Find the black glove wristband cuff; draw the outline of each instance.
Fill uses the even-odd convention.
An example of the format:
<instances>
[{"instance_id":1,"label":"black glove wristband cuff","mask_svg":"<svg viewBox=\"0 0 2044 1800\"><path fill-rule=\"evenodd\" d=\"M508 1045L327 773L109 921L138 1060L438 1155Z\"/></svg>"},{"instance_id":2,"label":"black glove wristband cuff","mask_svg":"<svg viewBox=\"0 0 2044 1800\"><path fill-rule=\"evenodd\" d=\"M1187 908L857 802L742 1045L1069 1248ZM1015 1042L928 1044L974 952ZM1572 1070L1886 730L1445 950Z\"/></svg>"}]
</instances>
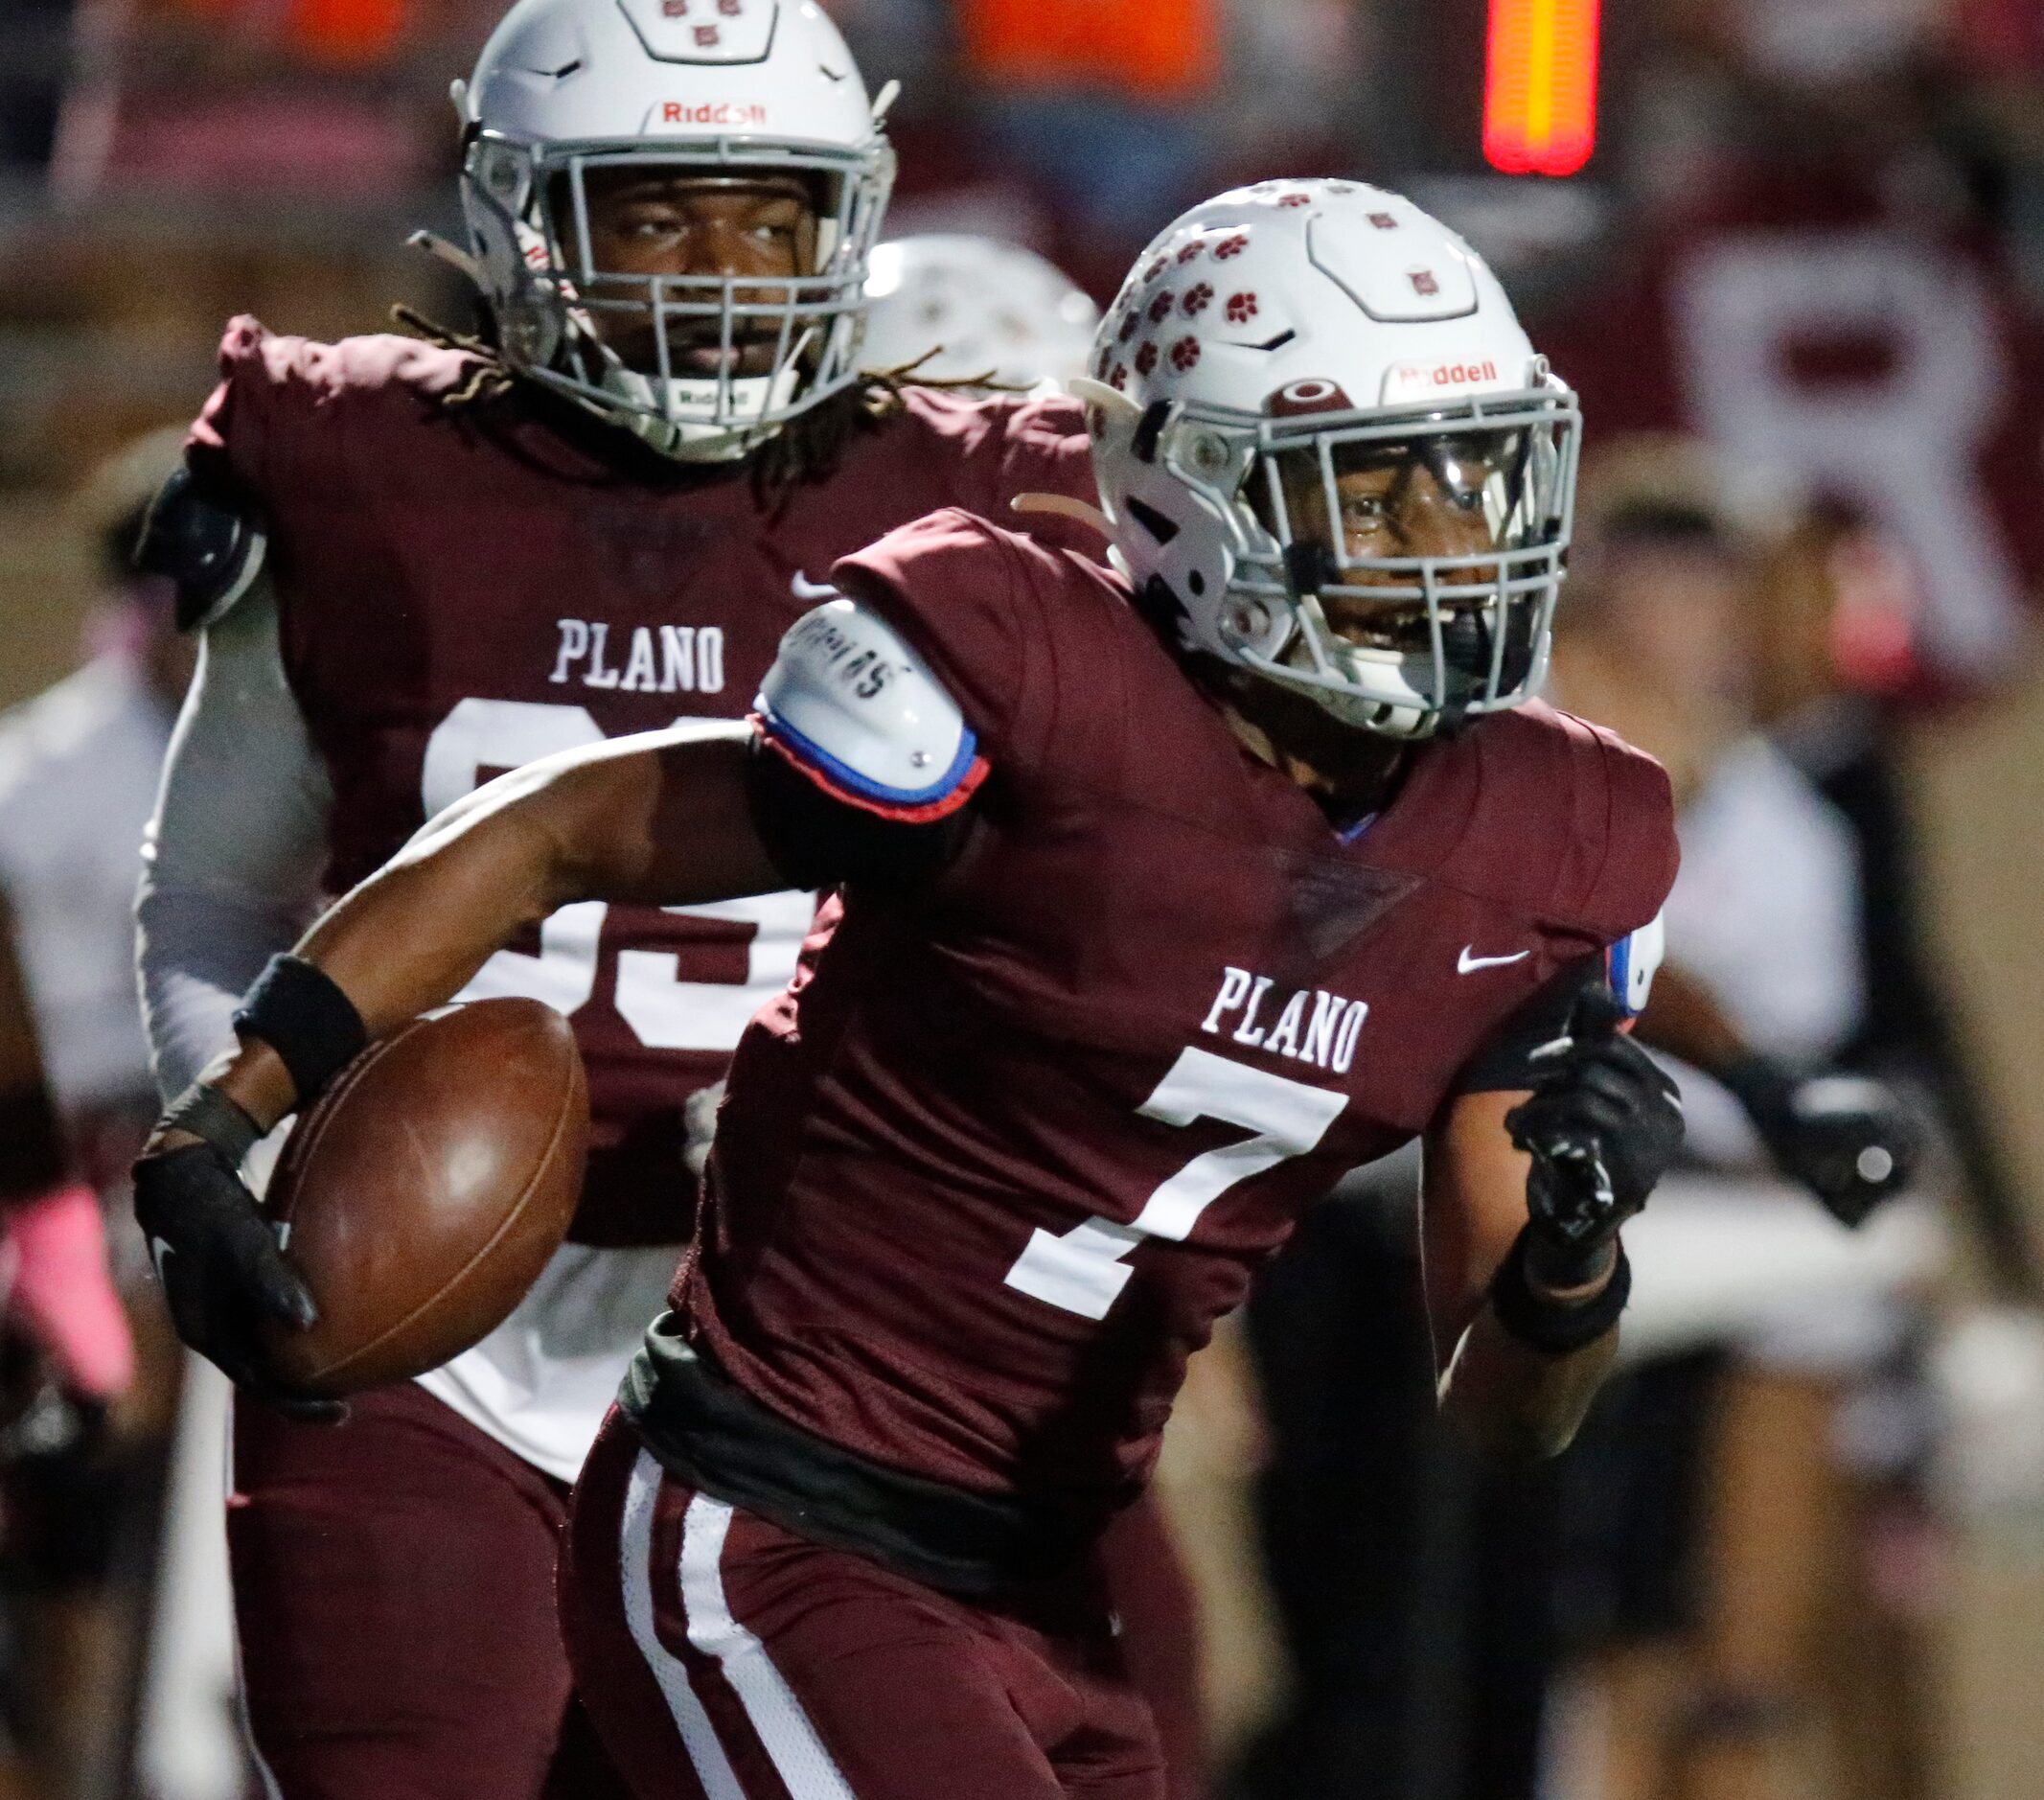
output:
<instances>
[{"instance_id":1,"label":"black glove wristband cuff","mask_svg":"<svg viewBox=\"0 0 2044 1800\"><path fill-rule=\"evenodd\" d=\"M218 1088L196 1081L170 1105L159 1122L162 1128L176 1128L200 1138L225 1160L229 1167L237 1170L254 1145L264 1134L255 1120L237 1103Z\"/></svg>"},{"instance_id":2,"label":"black glove wristband cuff","mask_svg":"<svg viewBox=\"0 0 2044 1800\"><path fill-rule=\"evenodd\" d=\"M1605 1286L1591 1300L1568 1305L1535 1293L1526 1271L1529 1234L1523 1229L1490 1286L1490 1304L1505 1332L1536 1350L1552 1355L1567 1355L1599 1339L1616 1325L1629 1299L1632 1273L1621 1243L1615 1244L1616 1261Z\"/></svg>"},{"instance_id":3,"label":"black glove wristband cuff","mask_svg":"<svg viewBox=\"0 0 2044 1800\"><path fill-rule=\"evenodd\" d=\"M260 1039L276 1052L291 1075L300 1104L313 1100L339 1072L367 1047L368 1037L360 1016L344 991L314 964L288 954L274 956L249 990L232 1022L239 1036Z\"/></svg>"}]
</instances>

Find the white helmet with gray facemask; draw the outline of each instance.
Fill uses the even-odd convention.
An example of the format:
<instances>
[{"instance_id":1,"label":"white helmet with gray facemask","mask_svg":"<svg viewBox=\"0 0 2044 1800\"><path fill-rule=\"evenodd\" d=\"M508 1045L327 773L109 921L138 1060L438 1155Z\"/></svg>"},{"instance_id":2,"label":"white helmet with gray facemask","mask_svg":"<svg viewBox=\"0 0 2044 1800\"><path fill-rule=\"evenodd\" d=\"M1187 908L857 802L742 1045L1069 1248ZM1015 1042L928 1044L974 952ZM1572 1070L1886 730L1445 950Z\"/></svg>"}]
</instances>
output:
<instances>
[{"instance_id":1,"label":"white helmet with gray facemask","mask_svg":"<svg viewBox=\"0 0 2044 1800\"><path fill-rule=\"evenodd\" d=\"M453 90L467 134L461 189L476 276L491 308L504 358L517 371L628 427L661 452L691 461L743 457L792 419L857 381L865 283L893 175L893 157L874 104L838 30L811 0L520 0L490 37L471 80ZM597 266L590 242L590 183L620 168L742 188L792 183L812 198L817 219L814 265L790 278L632 273ZM611 346L626 325L644 351L628 358Z\"/></svg>"},{"instance_id":2,"label":"white helmet with gray facemask","mask_svg":"<svg viewBox=\"0 0 2044 1800\"><path fill-rule=\"evenodd\" d=\"M1390 736L1414 737L1525 700L1542 685L1572 519L1581 423L1573 395L1533 350L1494 275L1459 238L1401 196L1353 181L1266 181L1200 205L1165 230L1137 265L1097 335L1091 376L1072 385L1091 405L1095 466L1119 564L1147 606L1172 622L1183 645L1306 694L1342 721ZM1369 467L1428 471L1433 491L1481 529L1472 554L1353 555L1341 484Z\"/></svg>"}]
</instances>

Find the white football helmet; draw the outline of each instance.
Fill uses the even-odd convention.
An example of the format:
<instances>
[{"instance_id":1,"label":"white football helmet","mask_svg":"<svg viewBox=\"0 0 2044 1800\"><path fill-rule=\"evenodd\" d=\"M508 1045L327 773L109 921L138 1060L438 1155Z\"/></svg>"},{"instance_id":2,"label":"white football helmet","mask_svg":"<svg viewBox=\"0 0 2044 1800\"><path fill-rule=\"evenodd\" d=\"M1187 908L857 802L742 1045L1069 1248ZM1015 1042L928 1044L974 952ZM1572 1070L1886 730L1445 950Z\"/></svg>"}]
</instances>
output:
<instances>
[{"instance_id":1,"label":"white football helmet","mask_svg":"<svg viewBox=\"0 0 2044 1800\"><path fill-rule=\"evenodd\" d=\"M798 414L856 381L867 265L893 180L894 158L861 78L836 28L811 0L519 0L488 40L471 81L454 86L467 144L460 188L474 258L508 363L632 428L659 450L689 460L741 457ZM621 164L740 181L791 173L812 179L819 192L816 267L793 280L625 274L591 265L586 175ZM652 371L626 366L592 322L605 312L650 316L658 363ZM698 379L678 374L671 337L707 320L716 320L725 367ZM735 374L733 341L765 318L779 327L770 374Z\"/></svg>"},{"instance_id":2,"label":"white football helmet","mask_svg":"<svg viewBox=\"0 0 2044 1800\"><path fill-rule=\"evenodd\" d=\"M1119 565L1147 603L1174 618L1183 643L1304 692L1343 721L1400 738L1524 701L1542 685L1572 521L1581 424L1573 396L1533 350L1495 277L1460 239L1402 196L1351 181L1265 181L1193 208L1158 238L1135 268L1098 334L1092 377L1072 384L1091 404L1095 467ZM1445 496L1488 525L1489 546L1475 555L1350 556L1337 480L1346 469L1423 460ZM1294 523L1302 479L1315 518ZM1384 631L1355 629L1366 607ZM1330 627L1330 602L1347 625Z\"/></svg>"},{"instance_id":3,"label":"white football helmet","mask_svg":"<svg viewBox=\"0 0 2044 1800\"><path fill-rule=\"evenodd\" d=\"M913 364L918 378L954 382L985 378L1001 386L1026 388L1062 381L1086 371L1100 315L1096 304L1051 262L1025 247L990 238L960 234L931 234L883 242L872 252L863 366L888 371Z\"/></svg>"}]
</instances>

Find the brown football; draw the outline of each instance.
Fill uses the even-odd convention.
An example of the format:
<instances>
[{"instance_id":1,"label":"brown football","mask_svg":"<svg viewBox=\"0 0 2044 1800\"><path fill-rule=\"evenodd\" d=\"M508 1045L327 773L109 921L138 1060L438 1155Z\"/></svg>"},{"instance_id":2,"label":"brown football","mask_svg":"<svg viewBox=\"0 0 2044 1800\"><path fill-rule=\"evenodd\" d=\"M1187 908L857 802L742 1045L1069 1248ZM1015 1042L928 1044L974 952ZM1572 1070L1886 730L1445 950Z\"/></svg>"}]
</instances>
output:
<instances>
[{"instance_id":1,"label":"brown football","mask_svg":"<svg viewBox=\"0 0 2044 1800\"><path fill-rule=\"evenodd\" d=\"M570 1027L560 1014L534 1000L504 998L479 1001L415 1021L374 1045L345 1071L291 1133L268 1188L267 1209L287 1225L284 1245L318 1303L319 1318L310 1330L270 1329L264 1350L276 1378L299 1392L337 1396L404 1379L438 1366L477 1342L510 1314L561 1243L579 1196L588 1142L586 1079Z\"/></svg>"}]
</instances>

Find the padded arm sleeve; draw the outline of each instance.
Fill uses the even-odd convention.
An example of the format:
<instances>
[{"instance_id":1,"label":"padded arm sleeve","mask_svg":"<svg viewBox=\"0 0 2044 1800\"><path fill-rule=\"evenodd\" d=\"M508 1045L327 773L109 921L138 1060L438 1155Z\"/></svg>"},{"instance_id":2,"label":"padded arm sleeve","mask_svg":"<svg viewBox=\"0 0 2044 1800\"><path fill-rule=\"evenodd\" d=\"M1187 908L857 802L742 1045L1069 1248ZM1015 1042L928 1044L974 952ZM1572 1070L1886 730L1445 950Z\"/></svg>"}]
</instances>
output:
<instances>
[{"instance_id":1,"label":"padded arm sleeve","mask_svg":"<svg viewBox=\"0 0 2044 1800\"><path fill-rule=\"evenodd\" d=\"M274 600L265 580L259 580L228 614L208 628L196 675L172 740L155 814L147 832L138 903L138 958L143 1008L157 1086L167 1099L182 1090L214 1056L233 1043L232 1013L269 956L293 944L316 905L325 860L332 792L284 673Z\"/></svg>"},{"instance_id":2,"label":"padded arm sleeve","mask_svg":"<svg viewBox=\"0 0 2044 1800\"><path fill-rule=\"evenodd\" d=\"M932 822L962 809L987 773L987 764L954 700L923 659L883 617L853 601L839 599L815 608L788 632L759 694L758 712L763 744L838 802L904 824Z\"/></svg>"},{"instance_id":3,"label":"padded arm sleeve","mask_svg":"<svg viewBox=\"0 0 2044 1800\"><path fill-rule=\"evenodd\" d=\"M817 889L845 884L902 891L921 886L950 865L965 840L971 796L988 771L974 735L949 692L885 621L851 601L839 600L815 610L787 634L758 697L751 781L753 817L767 849L793 886Z\"/></svg>"}]
</instances>

